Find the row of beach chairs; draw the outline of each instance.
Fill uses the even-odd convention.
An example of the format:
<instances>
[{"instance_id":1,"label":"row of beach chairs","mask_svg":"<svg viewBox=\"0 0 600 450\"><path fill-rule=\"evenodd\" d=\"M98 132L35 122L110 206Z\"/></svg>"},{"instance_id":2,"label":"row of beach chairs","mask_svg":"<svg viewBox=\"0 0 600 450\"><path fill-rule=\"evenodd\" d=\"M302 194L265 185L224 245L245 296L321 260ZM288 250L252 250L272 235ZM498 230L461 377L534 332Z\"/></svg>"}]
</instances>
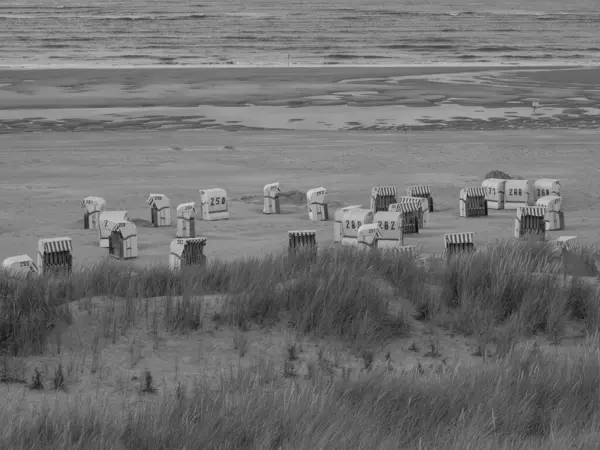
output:
<instances>
[{"instance_id":1,"label":"row of beach chairs","mask_svg":"<svg viewBox=\"0 0 600 450\"><path fill-rule=\"evenodd\" d=\"M378 186L372 188L369 209L357 204L336 210L334 218L334 243L367 248L395 249L414 253L416 246L404 246L404 234L419 234L419 230L427 227L434 209L431 185L409 186L406 196L399 196L397 186ZM533 234L544 237L546 231L564 228L564 216L561 210L560 184L558 180L544 179L535 181L488 179L479 187L462 188L459 195L459 211L461 218L486 217L491 209L516 209L515 226L515 238ZM226 190L215 188L200 191L200 204L198 209L195 202L182 203L177 208L177 233L170 246L170 266L175 269L185 266L204 264L206 237L196 237L195 220L198 215L203 220L225 220L229 218L229 202ZM137 227L130 219L127 211L111 211L106 209L107 203L102 197L86 197L81 205L84 210L84 229L97 229L100 247L107 248L109 256L123 260L138 258ZM39 272L61 268L70 271L72 267L72 245L69 237L39 240L37 266L27 254L5 259L4 267L12 270ZM150 222L156 227L171 227L170 200L166 195L153 193L147 199L150 211ZM325 187L310 189L306 194L309 219L313 221L329 220ZM446 233L444 240L446 252L469 251L475 249L474 232ZM316 246L316 230L297 230L288 232L289 251ZM269 183L264 188L264 214L280 214L279 194L281 190L279 183ZM573 243L576 237L564 237L566 242Z\"/></svg>"}]
</instances>

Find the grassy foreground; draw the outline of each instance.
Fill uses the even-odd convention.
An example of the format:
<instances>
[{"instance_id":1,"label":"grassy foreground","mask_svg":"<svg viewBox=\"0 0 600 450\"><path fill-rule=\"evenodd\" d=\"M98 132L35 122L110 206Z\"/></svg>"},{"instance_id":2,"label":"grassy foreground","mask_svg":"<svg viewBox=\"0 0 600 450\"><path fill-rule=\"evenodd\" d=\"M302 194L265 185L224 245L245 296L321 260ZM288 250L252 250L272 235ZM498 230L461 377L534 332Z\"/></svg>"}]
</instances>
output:
<instances>
[{"instance_id":1,"label":"grassy foreground","mask_svg":"<svg viewBox=\"0 0 600 450\"><path fill-rule=\"evenodd\" d=\"M235 329L235 346L243 357L246 331L254 327L269 327L285 321L299 335L316 339L333 335L364 360L364 370L357 374L334 371L323 357L315 361L304 378L294 374L295 343L287 348L289 363L278 369L265 359L250 368L233 365L216 388L200 378L193 385L155 392L150 372L142 383L146 402L125 402L117 412L101 399L69 397L63 402L51 402L36 410L17 411L9 405L0 405L0 448L157 449L209 448L304 449L396 449L597 448L600 444L600 333L600 291L590 279L598 278L596 250L586 248L579 255L558 256L542 243L504 241L448 262L433 259L424 264L415 258L387 253L356 254L343 250L324 249L315 262L303 254L230 262L214 261L201 270L174 272L160 266L139 270L110 262L77 271L67 278L38 277L27 280L2 274L0 278L0 346L4 360L0 374L1 383L27 382L30 389L36 389L36 378L26 380L11 369L11 359L47 353L54 324L73 321L70 301L88 309L93 296L115 305L103 318L104 338L114 338L141 324L152 334L202 332L204 316ZM372 360L376 350L386 343L411 334L416 323L424 323L476 338L488 363L476 369L443 363L435 372L421 369L396 370ZM585 323L586 339L563 357L520 343L530 336L544 332L559 343L565 327L574 320ZM69 390L61 368L52 378L56 390ZM218 299L218 309L208 308L207 298Z\"/></svg>"}]
</instances>

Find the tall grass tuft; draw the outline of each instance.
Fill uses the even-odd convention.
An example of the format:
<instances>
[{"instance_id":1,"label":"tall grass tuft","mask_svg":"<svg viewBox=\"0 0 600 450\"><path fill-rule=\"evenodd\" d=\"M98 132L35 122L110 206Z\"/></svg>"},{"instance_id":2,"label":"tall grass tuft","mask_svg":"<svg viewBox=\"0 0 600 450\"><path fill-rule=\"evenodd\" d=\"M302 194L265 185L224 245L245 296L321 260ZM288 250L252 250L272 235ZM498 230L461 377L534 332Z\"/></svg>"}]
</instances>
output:
<instances>
[{"instance_id":1,"label":"tall grass tuft","mask_svg":"<svg viewBox=\"0 0 600 450\"><path fill-rule=\"evenodd\" d=\"M406 333L412 319L406 314L390 313L390 305L400 298L414 305L419 320L437 321L467 334L475 334L488 327L518 320L518 329L524 333L555 330L569 316L584 320L589 330L595 329L599 322L597 289L579 279L580 271L573 273L568 283L563 279L573 265L546 245L528 241L507 241L484 247L471 254L423 265L417 257L386 252L357 253L346 249L324 249L315 257L302 253L241 259L230 262L216 260L201 268L173 271L161 264L141 269L108 261L75 271L71 275L59 278L39 277L25 279L2 273L0 277L0 348L14 355L39 354L45 352L47 336L58 322L68 323L73 319L66 303L83 298L106 297L123 306L126 322L130 324L143 302L149 314L148 298L160 299L164 315L162 325L167 332L189 332L202 327L202 296L214 295L223 299L224 305L219 315L244 331L253 323L261 325L285 319L300 332L321 336L335 336L364 347ZM584 262L588 274L597 253L585 248L580 255L570 257Z\"/></svg>"}]
</instances>

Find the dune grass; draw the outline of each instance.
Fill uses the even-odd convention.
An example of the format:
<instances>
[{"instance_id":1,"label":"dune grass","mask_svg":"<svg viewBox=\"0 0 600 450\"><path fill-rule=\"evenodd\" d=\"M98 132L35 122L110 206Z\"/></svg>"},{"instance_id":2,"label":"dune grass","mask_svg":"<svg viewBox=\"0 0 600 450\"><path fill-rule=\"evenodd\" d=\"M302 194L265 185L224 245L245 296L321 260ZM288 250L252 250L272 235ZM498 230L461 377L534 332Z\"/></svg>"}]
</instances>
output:
<instances>
[{"instance_id":1,"label":"dune grass","mask_svg":"<svg viewBox=\"0 0 600 450\"><path fill-rule=\"evenodd\" d=\"M242 331L284 321L301 334L317 337L335 336L360 353L409 334L415 319L496 345L495 363L476 369L445 365L438 372L371 370L353 377L338 376L322 366L310 371L306 379L288 377L262 359L252 368L233 367L217 389L200 379L192 386L161 392L147 401L123 405L118 411L101 401L66 396L35 411L17 411L9 405L0 406L0 448L121 448L125 449L216 448L296 449L339 448L492 449L501 448L597 448L599 443L600 345L600 292L586 277L598 277L595 249L584 249L581 254L558 256L549 246L538 243L507 240L447 261L437 258L424 265L417 257L387 253L357 254L347 250L324 249L315 260L304 253L230 262L214 261L201 269L173 272L162 265L140 269L110 262L78 270L64 278L35 277L26 280L3 273L0 277L0 348L8 355L26 356L46 352L53 323L73 321L67 303L101 296L120 307L118 316L110 317L108 327L127 328L160 302L162 320L149 320L150 326L171 333L184 333L200 328L204 295L222 297L222 307L214 318ZM584 320L588 338L565 358L520 345L519 339L539 332L559 336L567 321Z\"/></svg>"}]
</instances>

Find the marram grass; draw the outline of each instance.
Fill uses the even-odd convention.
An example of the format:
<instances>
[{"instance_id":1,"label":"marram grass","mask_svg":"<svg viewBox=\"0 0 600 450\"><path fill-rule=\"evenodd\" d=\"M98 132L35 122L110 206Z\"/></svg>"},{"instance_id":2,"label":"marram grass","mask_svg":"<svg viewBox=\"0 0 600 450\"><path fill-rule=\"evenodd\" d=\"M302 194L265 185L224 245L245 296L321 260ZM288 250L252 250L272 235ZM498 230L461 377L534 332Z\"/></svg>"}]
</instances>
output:
<instances>
[{"instance_id":1,"label":"marram grass","mask_svg":"<svg viewBox=\"0 0 600 450\"><path fill-rule=\"evenodd\" d=\"M474 369L453 365L436 374L377 370L351 377L336 377L320 368L310 371L309 380L286 379L265 361L224 374L217 389L200 380L191 388L183 391L163 391L149 400L115 407L104 400L63 395L34 409L23 409L8 401L0 406L0 448L129 449L356 449L552 449L600 447L600 381L599 290L581 276L596 276L593 250L587 249L569 267L547 248L531 243L501 242L468 256L422 265L413 257L388 254L357 254L350 251L323 250L315 261L301 254L291 257L280 255L231 262L213 261L205 269L173 272L159 265L140 270L109 263L81 269L62 279L39 277L26 280L3 273L0 277L0 347L6 355L24 356L45 353L51 324L73 320L66 303L99 296L121 303L125 317L133 317L146 298L157 298L163 305L162 325L167 332L183 333L194 328L202 311L189 299L198 295L220 295L225 299L220 318L241 329L251 323L265 326L283 319L304 335L338 338L362 351L411 333L412 317L468 335L486 336L504 350L499 362ZM518 336L536 333L558 333L568 320L583 320L589 337L565 357L543 353L536 348L517 345ZM400 298L413 307L392 311L391 305Z\"/></svg>"}]
</instances>

